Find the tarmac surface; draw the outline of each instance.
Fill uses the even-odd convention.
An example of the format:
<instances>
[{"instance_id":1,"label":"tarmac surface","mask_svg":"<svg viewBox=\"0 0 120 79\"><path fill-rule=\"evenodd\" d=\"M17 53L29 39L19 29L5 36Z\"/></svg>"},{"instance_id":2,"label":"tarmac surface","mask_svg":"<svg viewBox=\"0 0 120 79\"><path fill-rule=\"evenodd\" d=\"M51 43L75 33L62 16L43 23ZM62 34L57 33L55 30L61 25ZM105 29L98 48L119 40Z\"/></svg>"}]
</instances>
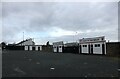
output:
<instances>
[{"instance_id":1,"label":"tarmac surface","mask_svg":"<svg viewBox=\"0 0 120 79\"><path fill-rule=\"evenodd\" d=\"M85 55L81 54L63 53L53 53L34 51L3 51L2 54L2 77L119 77L120 73L119 75L120 69L119 64L120 60L119 58L109 57L102 55Z\"/></svg>"}]
</instances>

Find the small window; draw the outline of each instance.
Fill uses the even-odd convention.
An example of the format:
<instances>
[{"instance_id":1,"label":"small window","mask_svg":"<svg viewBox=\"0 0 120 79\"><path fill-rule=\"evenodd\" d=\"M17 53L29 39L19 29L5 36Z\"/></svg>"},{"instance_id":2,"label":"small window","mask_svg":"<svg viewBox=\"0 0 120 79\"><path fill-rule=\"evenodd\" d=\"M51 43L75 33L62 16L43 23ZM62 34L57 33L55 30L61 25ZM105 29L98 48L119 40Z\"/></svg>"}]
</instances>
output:
<instances>
[{"instance_id":1,"label":"small window","mask_svg":"<svg viewBox=\"0 0 120 79\"><path fill-rule=\"evenodd\" d=\"M87 45L83 45L83 47L87 47Z\"/></svg>"},{"instance_id":2,"label":"small window","mask_svg":"<svg viewBox=\"0 0 120 79\"><path fill-rule=\"evenodd\" d=\"M97 44L95 44L95 47L97 47Z\"/></svg>"},{"instance_id":3,"label":"small window","mask_svg":"<svg viewBox=\"0 0 120 79\"><path fill-rule=\"evenodd\" d=\"M100 44L95 44L95 47L100 47Z\"/></svg>"}]
</instances>

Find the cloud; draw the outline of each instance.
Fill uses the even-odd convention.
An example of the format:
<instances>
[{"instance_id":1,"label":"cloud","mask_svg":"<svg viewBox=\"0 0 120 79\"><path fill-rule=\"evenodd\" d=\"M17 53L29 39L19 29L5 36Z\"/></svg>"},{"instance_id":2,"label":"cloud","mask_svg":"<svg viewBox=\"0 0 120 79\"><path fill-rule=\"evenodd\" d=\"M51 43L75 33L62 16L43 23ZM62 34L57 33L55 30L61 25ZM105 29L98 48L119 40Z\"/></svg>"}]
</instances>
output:
<instances>
[{"instance_id":1,"label":"cloud","mask_svg":"<svg viewBox=\"0 0 120 79\"><path fill-rule=\"evenodd\" d=\"M7 3L3 3L2 9L3 17L3 40L10 41L18 41L22 39L22 33L25 32L25 34L26 38L31 37L36 38L40 38L41 42L46 42L43 40L47 40L56 41L59 39L68 41L67 40L73 39L77 32L79 38L86 37L103 36L103 35L107 37L108 39L113 40L117 40L117 36L118 32L117 33L118 25L118 21L117 16L118 18L118 14L117 10L118 10L117 2L77 2L79 3L73 2L61 2L63 3L55 2L37 2L39 3L33 2L18 2L20 3L14 2L15 3L9 2L5 2ZM114 35L113 37L110 35Z\"/></svg>"},{"instance_id":2,"label":"cloud","mask_svg":"<svg viewBox=\"0 0 120 79\"><path fill-rule=\"evenodd\" d=\"M120 1L118 4L118 40L120 43Z\"/></svg>"},{"instance_id":3,"label":"cloud","mask_svg":"<svg viewBox=\"0 0 120 79\"><path fill-rule=\"evenodd\" d=\"M120 0L33 0L35 1L31 0L0 0L3 2L118 2Z\"/></svg>"},{"instance_id":4,"label":"cloud","mask_svg":"<svg viewBox=\"0 0 120 79\"><path fill-rule=\"evenodd\" d=\"M0 43L2 40L2 3L0 3Z\"/></svg>"}]
</instances>

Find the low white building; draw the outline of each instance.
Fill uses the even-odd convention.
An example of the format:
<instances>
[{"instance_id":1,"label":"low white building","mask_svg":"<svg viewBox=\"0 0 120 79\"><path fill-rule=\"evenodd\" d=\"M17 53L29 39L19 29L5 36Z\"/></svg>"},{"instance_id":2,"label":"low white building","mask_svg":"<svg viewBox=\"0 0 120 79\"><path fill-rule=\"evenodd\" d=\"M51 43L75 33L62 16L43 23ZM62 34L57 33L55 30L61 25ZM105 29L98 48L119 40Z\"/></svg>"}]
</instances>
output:
<instances>
[{"instance_id":1,"label":"low white building","mask_svg":"<svg viewBox=\"0 0 120 79\"><path fill-rule=\"evenodd\" d=\"M37 51L41 51L42 49L42 45L35 45L34 41L30 38L31 39L27 39L18 43L17 46L24 46L24 50L29 51L35 51L33 50Z\"/></svg>"},{"instance_id":2,"label":"low white building","mask_svg":"<svg viewBox=\"0 0 120 79\"><path fill-rule=\"evenodd\" d=\"M93 54L106 54L106 41L104 36L102 36L100 37L88 38L84 38L79 40L79 53Z\"/></svg>"},{"instance_id":3,"label":"low white building","mask_svg":"<svg viewBox=\"0 0 120 79\"><path fill-rule=\"evenodd\" d=\"M33 50L38 51L42 51L42 45L25 45L24 50L31 51L35 51Z\"/></svg>"},{"instance_id":4,"label":"low white building","mask_svg":"<svg viewBox=\"0 0 120 79\"><path fill-rule=\"evenodd\" d=\"M53 45L53 52L57 52L62 53L63 51L63 45L64 47L63 41L58 41L60 42L54 42Z\"/></svg>"}]
</instances>

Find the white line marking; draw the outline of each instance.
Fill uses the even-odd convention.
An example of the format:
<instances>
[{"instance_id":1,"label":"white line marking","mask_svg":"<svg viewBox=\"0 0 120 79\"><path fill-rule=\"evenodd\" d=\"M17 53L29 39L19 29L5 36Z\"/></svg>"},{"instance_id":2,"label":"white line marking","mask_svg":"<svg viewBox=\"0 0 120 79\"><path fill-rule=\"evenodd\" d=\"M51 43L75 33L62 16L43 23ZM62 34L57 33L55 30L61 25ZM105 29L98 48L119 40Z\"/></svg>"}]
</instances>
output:
<instances>
[{"instance_id":1,"label":"white line marking","mask_svg":"<svg viewBox=\"0 0 120 79\"><path fill-rule=\"evenodd\" d=\"M26 73L23 71L18 67L13 70L15 71L25 75Z\"/></svg>"},{"instance_id":2,"label":"white line marking","mask_svg":"<svg viewBox=\"0 0 120 79\"><path fill-rule=\"evenodd\" d=\"M54 70L56 68L51 68L49 69Z\"/></svg>"},{"instance_id":3,"label":"white line marking","mask_svg":"<svg viewBox=\"0 0 120 79\"><path fill-rule=\"evenodd\" d=\"M33 59L28 59L30 61Z\"/></svg>"},{"instance_id":4,"label":"white line marking","mask_svg":"<svg viewBox=\"0 0 120 79\"><path fill-rule=\"evenodd\" d=\"M36 64L41 64L38 62L36 62Z\"/></svg>"},{"instance_id":5,"label":"white line marking","mask_svg":"<svg viewBox=\"0 0 120 79\"><path fill-rule=\"evenodd\" d=\"M120 71L120 69L116 69L119 71Z\"/></svg>"},{"instance_id":6,"label":"white line marking","mask_svg":"<svg viewBox=\"0 0 120 79\"><path fill-rule=\"evenodd\" d=\"M89 64L86 62L84 62L84 64Z\"/></svg>"}]
</instances>

